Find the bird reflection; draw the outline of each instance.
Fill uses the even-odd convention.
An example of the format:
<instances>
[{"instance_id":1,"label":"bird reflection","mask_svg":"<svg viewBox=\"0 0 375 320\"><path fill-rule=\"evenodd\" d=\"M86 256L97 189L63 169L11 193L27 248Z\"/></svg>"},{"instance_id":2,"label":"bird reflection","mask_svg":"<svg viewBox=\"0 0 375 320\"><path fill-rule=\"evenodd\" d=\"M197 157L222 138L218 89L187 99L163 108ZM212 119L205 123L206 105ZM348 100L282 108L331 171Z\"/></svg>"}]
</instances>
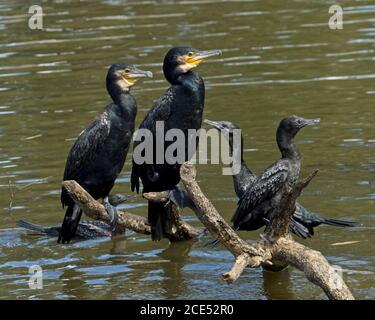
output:
<instances>
[{"instance_id":1,"label":"bird reflection","mask_svg":"<svg viewBox=\"0 0 375 320\"><path fill-rule=\"evenodd\" d=\"M188 289L188 284L187 280L184 276L183 267L191 261L190 253L196 242L191 240L192 241L184 241L171 243L169 247L162 251L159 255L162 258L171 262L160 264L164 274L162 285L165 293L165 299L175 299L183 297L186 293Z\"/></svg>"},{"instance_id":2,"label":"bird reflection","mask_svg":"<svg viewBox=\"0 0 375 320\"><path fill-rule=\"evenodd\" d=\"M272 300L281 299L285 300L288 299L295 299L292 282L291 283L290 267L282 271L276 272L268 271L263 269L263 281L264 293L268 299Z\"/></svg>"}]
</instances>

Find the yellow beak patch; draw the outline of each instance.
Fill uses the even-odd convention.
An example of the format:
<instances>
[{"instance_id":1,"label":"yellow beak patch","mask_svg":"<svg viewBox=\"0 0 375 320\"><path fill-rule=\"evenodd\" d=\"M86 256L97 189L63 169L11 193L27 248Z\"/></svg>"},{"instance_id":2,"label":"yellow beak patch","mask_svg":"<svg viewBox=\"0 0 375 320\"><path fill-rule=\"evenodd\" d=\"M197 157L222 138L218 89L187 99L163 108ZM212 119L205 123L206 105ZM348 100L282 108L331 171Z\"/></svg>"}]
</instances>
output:
<instances>
[{"instance_id":1,"label":"yellow beak patch","mask_svg":"<svg viewBox=\"0 0 375 320\"><path fill-rule=\"evenodd\" d=\"M123 74L123 79L128 83L131 85L135 84L137 80L137 79L130 77L125 74L124 76Z\"/></svg>"}]
</instances>

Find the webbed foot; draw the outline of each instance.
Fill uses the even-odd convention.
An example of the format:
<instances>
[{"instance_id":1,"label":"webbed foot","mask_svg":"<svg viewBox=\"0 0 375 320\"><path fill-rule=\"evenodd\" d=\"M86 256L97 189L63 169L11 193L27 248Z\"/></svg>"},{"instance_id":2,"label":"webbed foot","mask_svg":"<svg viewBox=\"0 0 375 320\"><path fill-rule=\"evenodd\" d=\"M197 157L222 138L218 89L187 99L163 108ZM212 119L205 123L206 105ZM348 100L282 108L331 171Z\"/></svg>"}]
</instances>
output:
<instances>
[{"instance_id":1,"label":"webbed foot","mask_svg":"<svg viewBox=\"0 0 375 320\"><path fill-rule=\"evenodd\" d=\"M110 218L110 223L112 234L116 234L117 232L118 221L118 217L117 208L111 204L108 196L103 199L103 204Z\"/></svg>"},{"instance_id":2,"label":"webbed foot","mask_svg":"<svg viewBox=\"0 0 375 320\"><path fill-rule=\"evenodd\" d=\"M182 208L189 208L193 210L195 210L195 206L193 202L189 196L186 191L182 190L177 186L175 188L170 190L169 193L169 197L170 201L174 203L177 207Z\"/></svg>"}]
</instances>

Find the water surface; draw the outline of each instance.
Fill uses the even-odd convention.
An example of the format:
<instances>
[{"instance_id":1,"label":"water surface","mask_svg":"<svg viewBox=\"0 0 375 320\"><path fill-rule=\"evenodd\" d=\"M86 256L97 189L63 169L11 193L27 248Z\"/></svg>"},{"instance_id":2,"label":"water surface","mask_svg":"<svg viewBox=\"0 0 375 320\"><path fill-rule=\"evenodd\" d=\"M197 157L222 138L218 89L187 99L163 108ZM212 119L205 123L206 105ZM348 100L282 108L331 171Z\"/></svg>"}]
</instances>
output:
<instances>
[{"instance_id":1,"label":"water surface","mask_svg":"<svg viewBox=\"0 0 375 320\"><path fill-rule=\"evenodd\" d=\"M60 185L66 157L75 137L100 113L109 101L104 84L107 66L118 61L137 64L154 72L154 78L139 84L133 91L139 106L137 125L154 102L168 86L161 72L161 62L166 51L174 45L189 45L201 49L223 49L223 55L204 64L198 69L207 86L205 117L216 120L230 120L242 126L245 140L245 160L257 174L279 157L274 138L276 125L284 117L291 114L321 118L320 127L305 129L297 138L303 158L303 175L318 167L321 172L299 200L310 210L332 218L356 219L362 227L350 229L319 227L314 238L303 242L312 248L322 251L329 261L345 270L344 277L356 298L375 299L374 189L375 153L374 107L375 95L375 5L368 1L344 1L344 29L333 31L326 26L329 18L327 1L259 1L124 1L108 0L104 1L49 1L44 4L44 31L28 30L27 14L30 3L23 1L0 1L0 299L77 298L81 299L148 298L268 299L312 299L325 298L321 290L309 283L301 272L292 268L277 274L248 269L235 284L227 286L220 276L231 267L234 257L220 246L214 249L205 246L208 237L192 242L169 245L167 241L152 243L148 237L131 233L117 239L104 238L59 245L52 238L28 235L15 227L15 220L23 219L44 225L60 224L64 214L59 201ZM221 166L198 166L200 186L228 221L235 209L236 201L230 177L221 175ZM29 290L28 285L28 266L40 264L44 271L44 290ZM129 158L116 184L115 192L130 192L129 176L131 168ZM145 203L138 200L128 204L133 213L146 214ZM9 211L9 184L16 186L11 211ZM241 233L245 239L257 239L259 232ZM185 211L186 216L195 226L200 224L191 212ZM337 246L333 243L356 242Z\"/></svg>"}]
</instances>

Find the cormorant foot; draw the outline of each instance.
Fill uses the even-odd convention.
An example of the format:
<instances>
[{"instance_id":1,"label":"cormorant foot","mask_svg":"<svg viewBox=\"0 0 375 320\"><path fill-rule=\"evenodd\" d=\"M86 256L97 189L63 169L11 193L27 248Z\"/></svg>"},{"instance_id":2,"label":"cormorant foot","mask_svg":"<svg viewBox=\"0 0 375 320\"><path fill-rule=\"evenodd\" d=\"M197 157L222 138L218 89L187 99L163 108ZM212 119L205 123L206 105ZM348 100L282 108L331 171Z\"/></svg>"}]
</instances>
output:
<instances>
[{"instance_id":1,"label":"cormorant foot","mask_svg":"<svg viewBox=\"0 0 375 320\"><path fill-rule=\"evenodd\" d=\"M174 203L177 207L181 208L185 208L187 207L193 210L195 209L195 206L193 202L190 198L186 191L182 190L177 186L175 188L169 191L169 200Z\"/></svg>"},{"instance_id":2,"label":"cormorant foot","mask_svg":"<svg viewBox=\"0 0 375 320\"><path fill-rule=\"evenodd\" d=\"M159 174L154 168L154 167L153 165L151 170L151 167L148 167L147 170L147 175L148 179L152 182L156 182L159 178Z\"/></svg>"},{"instance_id":3,"label":"cormorant foot","mask_svg":"<svg viewBox=\"0 0 375 320\"><path fill-rule=\"evenodd\" d=\"M108 201L111 205L116 207L121 204L125 202L129 199L135 198L138 197L134 195L116 194L112 194L107 197L108 199Z\"/></svg>"},{"instance_id":4,"label":"cormorant foot","mask_svg":"<svg viewBox=\"0 0 375 320\"><path fill-rule=\"evenodd\" d=\"M108 196L103 199L103 204L107 212L110 217L110 224L112 228L112 230L111 230L113 234L116 234L116 232L118 221L118 217L117 208L110 203Z\"/></svg>"},{"instance_id":5,"label":"cormorant foot","mask_svg":"<svg viewBox=\"0 0 375 320\"><path fill-rule=\"evenodd\" d=\"M183 208L183 191L176 186L174 189L169 190L169 200L174 203L177 207L182 208Z\"/></svg>"},{"instance_id":6,"label":"cormorant foot","mask_svg":"<svg viewBox=\"0 0 375 320\"><path fill-rule=\"evenodd\" d=\"M220 241L217 239L214 240L209 242L205 244L205 247L209 247L213 248L217 246L215 245L218 245Z\"/></svg>"}]
</instances>

